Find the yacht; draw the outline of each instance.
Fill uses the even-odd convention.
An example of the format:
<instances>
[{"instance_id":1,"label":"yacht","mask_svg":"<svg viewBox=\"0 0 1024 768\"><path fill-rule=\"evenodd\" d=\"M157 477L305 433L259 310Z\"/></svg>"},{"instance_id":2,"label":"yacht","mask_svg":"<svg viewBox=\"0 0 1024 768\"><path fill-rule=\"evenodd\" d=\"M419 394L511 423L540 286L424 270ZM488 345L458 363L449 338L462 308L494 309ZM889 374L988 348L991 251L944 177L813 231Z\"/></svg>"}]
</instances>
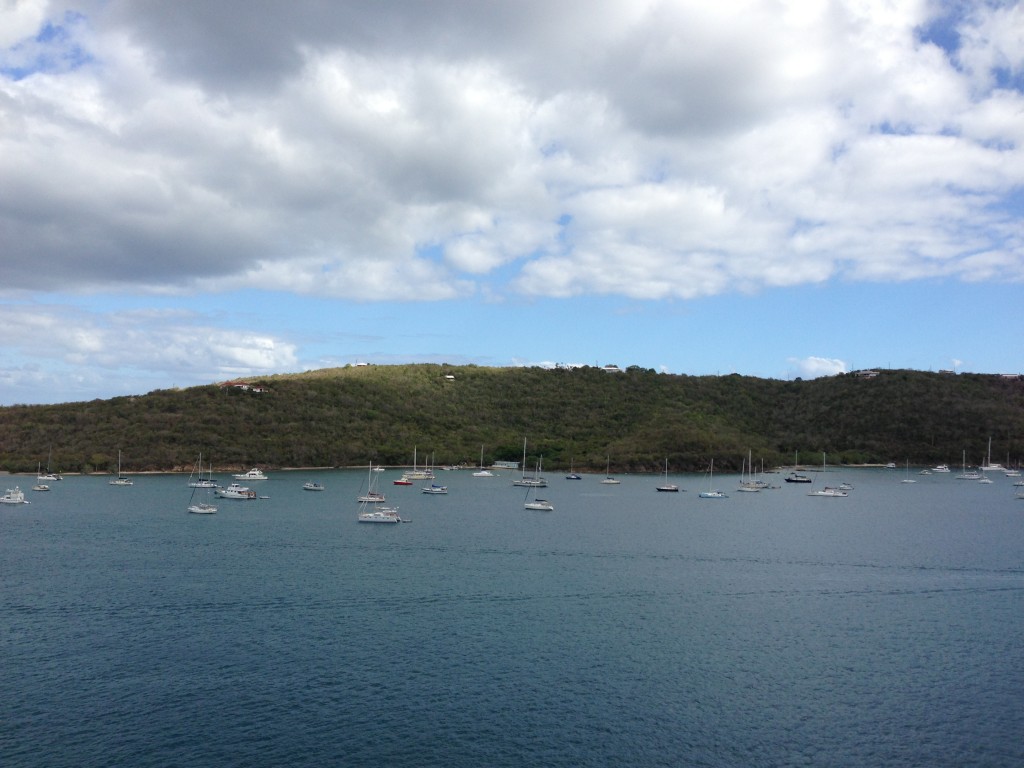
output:
<instances>
[{"instance_id":1,"label":"yacht","mask_svg":"<svg viewBox=\"0 0 1024 768\"><path fill-rule=\"evenodd\" d=\"M7 489L5 494L0 497L0 503L7 504L21 504L28 503L25 498L24 492L16 485L13 489Z\"/></svg>"},{"instance_id":2,"label":"yacht","mask_svg":"<svg viewBox=\"0 0 1024 768\"><path fill-rule=\"evenodd\" d=\"M258 468L253 468L246 472L232 475L234 478L242 480L252 481L267 480L268 476L263 471Z\"/></svg>"},{"instance_id":3,"label":"yacht","mask_svg":"<svg viewBox=\"0 0 1024 768\"><path fill-rule=\"evenodd\" d=\"M827 486L821 489L809 492L807 496L834 497L847 497L849 492L833 487Z\"/></svg>"},{"instance_id":4,"label":"yacht","mask_svg":"<svg viewBox=\"0 0 1024 768\"><path fill-rule=\"evenodd\" d=\"M313 481L310 481L303 484L303 490L310 491L321 491L325 490L324 485L321 483Z\"/></svg>"},{"instance_id":5,"label":"yacht","mask_svg":"<svg viewBox=\"0 0 1024 768\"><path fill-rule=\"evenodd\" d=\"M363 509L358 516L358 522L363 523L375 523L396 524L404 521L399 517L397 508L381 507L382 508Z\"/></svg>"},{"instance_id":6,"label":"yacht","mask_svg":"<svg viewBox=\"0 0 1024 768\"><path fill-rule=\"evenodd\" d=\"M216 488L214 492L216 495L222 498L242 500L249 500L258 498L256 493L247 487L243 486L238 483L232 483L225 488L221 487Z\"/></svg>"},{"instance_id":7,"label":"yacht","mask_svg":"<svg viewBox=\"0 0 1024 768\"><path fill-rule=\"evenodd\" d=\"M949 473L951 472L950 468L947 464L943 463L935 466L931 469L931 472L936 473Z\"/></svg>"}]
</instances>

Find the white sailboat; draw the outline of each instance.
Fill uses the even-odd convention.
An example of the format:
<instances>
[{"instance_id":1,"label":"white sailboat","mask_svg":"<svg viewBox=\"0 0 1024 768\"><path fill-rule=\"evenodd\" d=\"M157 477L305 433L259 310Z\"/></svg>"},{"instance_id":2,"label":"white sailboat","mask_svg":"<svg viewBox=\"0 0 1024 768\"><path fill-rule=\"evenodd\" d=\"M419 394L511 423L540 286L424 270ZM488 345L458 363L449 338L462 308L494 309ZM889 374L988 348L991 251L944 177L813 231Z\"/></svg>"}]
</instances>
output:
<instances>
[{"instance_id":1,"label":"white sailboat","mask_svg":"<svg viewBox=\"0 0 1024 768\"><path fill-rule=\"evenodd\" d=\"M531 487L527 489L525 501L524 502L524 509L538 511L554 511L554 506L549 500L535 497L531 500L530 495L535 492L535 487Z\"/></svg>"},{"instance_id":2,"label":"white sailboat","mask_svg":"<svg viewBox=\"0 0 1024 768\"><path fill-rule=\"evenodd\" d=\"M606 477L600 481L603 484L619 484L622 482L610 475L610 454L607 458L606 471Z\"/></svg>"},{"instance_id":3,"label":"white sailboat","mask_svg":"<svg viewBox=\"0 0 1024 768\"><path fill-rule=\"evenodd\" d=\"M116 478L110 480L108 484L116 486L133 486L133 479L123 476L121 472L121 452L119 448L118 455L118 474Z\"/></svg>"},{"instance_id":4,"label":"white sailboat","mask_svg":"<svg viewBox=\"0 0 1024 768\"><path fill-rule=\"evenodd\" d=\"M386 499L384 493L378 490L378 475L374 473L374 469L371 461L369 466L368 475L368 482L366 492L357 496L357 500L361 505L385 503Z\"/></svg>"},{"instance_id":5,"label":"white sailboat","mask_svg":"<svg viewBox=\"0 0 1024 768\"><path fill-rule=\"evenodd\" d=\"M842 498L848 496L848 492L842 488L839 488L826 485L821 489L815 490L808 493L807 496L829 497ZM822 470L823 476L826 471L826 455L823 451L823 466Z\"/></svg>"},{"instance_id":6,"label":"white sailboat","mask_svg":"<svg viewBox=\"0 0 1024 768\"><path fill-rule=\"evenodd\" d=\"M215 488L217 484L212 475L212 461L209 466L209 473L204 477L203 471L202 456L200 451L198 463L198 478L192 479L196 472L195 466L190 474L189 486L195 488Z\"/></svg>"},{"instance_id":7,"label":"white sailboat","mask_svg":"<svg viewBox=\"0 0 1024 768\"><path fill-rule=\"evenodd\" d=\"M713 457L710 462L708 491L703 491L698 494L699 498L712 499L729 498L723 491L717 489L713 489Z\"/></svg>"},{"instance_id":8,"label":"white sailboat","mask_svg":"<svg viewBox=\"0 0 1024 768\"><path fill-rule=\"evenodd\" d=\"M741 476L739 486L737 490L740 492L759 492L762 486L757 483L753 478L752 459L752 451L748 451L748 456L741 466ZM745 478L744 471L750 473Z\"/></svg>"},{"instance_id":9,"label":"white sailboat","mask_svg":"<svg viewBox=\"0 0 1024 768\"><path fill-rule=\"evenodd\" d=\"M524 440L522 474L521 478L512 481L513 486L528 487L547 487L547 483L540 473L540 461L532 478L526 476L526 453L527 441L525 437Z\"/></svg>"},{"instance_id":10,"label":"white sailboat","mask_svg":"<svg viewBox=\"0 0 1024 768\"><path fill-rule=\"evenodd\" d=\"M485 468L483 460L484 446L481 444L480 455L480 467L478 471L472 473L472 477L494 477L494 474Z\"/></svg>"},{"instance_id":11,"label":"white sailboat","mask_svg":"<svg viewBox=\"0 0 1024 768\"><path fill-rule=\"evenodd\" d=\"M955 479L976 480L981 480L981 474L973 470L968 472L966 468L966 452L964 449L962 457L962 470L961 474L957 475Z\"/></svg>"},{"instance_id":12,"label":"white sailboat","mask_svg":"<svg viewBox=\"0 0 1024 768\"><path fill-rule=\"evenodd\" d=\"M900 482L903 484L912 484L917 482L913 479L909 476L909 459L907 459L906 464L906 474L905 478Z\"/></svg>"},{"instance_id":13,"label":"white sailboat","mask_svg":"<svg viewBox=\"0 0 1024 768\"><path fill-rule=\"evenodd\" d=\"M996 471L1003 472L1007 469L1001 464L991 462L991 446L992 440L989 436L988 443L987 457L984 464L980 468L983 472L988 471Z\"/></svg>"},{"instance_id":14,"label":"white sailboat","mask_svg":"<svg viewBox=\"0 0 1024 768\"><path fill-rule=\"evenodd\" d=\"M51 473L50 464L52 456L52 447L48 454L47 471L46 469L45 475L41 470L41 464L37 469L37 483L43 483L59 481L63 479L59 473Z\"/></svg>"},{"instance_id":15,"label":"white sailboat","mask_svg":"<svg viewBox=\"0 0 1024 768\"><path fill-rule=\"evenodd\" d=\"M191 492L187 511L192 514L214 514L218 511L218 507L207 501L195 500L196 491L199 489L207 489L216 485L200 485L199 482L190 482ZM196 465L193 469L193 475L198 467L200 479L202 481L202 456L200 452ZM204 490L203 493L207 494L211 491Z\"/></svg>"},{"instance_id":16,"label":"white sailboat","mask_svg":"<svg viewBox=\"0 0 1024 768\"><path fill-rule=\"evenodd\" d=\"M371 506L372 502L365 500L361 500L358 516L358 522L367 523L396 524L402 522L408 522L399 516L397 507L383 507ZM371 461L368 472L369 476L368 487L371 491L374 488L373 483L374 479L373 466Z\"/></svg>"}]
</instances>

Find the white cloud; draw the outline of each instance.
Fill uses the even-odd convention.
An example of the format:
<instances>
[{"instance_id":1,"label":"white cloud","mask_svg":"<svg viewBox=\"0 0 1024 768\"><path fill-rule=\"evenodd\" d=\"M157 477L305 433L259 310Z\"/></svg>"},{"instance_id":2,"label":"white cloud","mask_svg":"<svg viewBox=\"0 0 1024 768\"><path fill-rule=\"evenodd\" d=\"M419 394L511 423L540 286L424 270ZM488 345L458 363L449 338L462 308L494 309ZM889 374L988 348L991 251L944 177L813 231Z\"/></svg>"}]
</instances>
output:
<instances>
[{"instance_id":1,"label":"white cloud","mask_svg":"<svg viewBox=\"0 0 1024 768\"><path fill-rule=\"evenodd\" d=\"M268 289L317 298L365 302L507 301L516 297L620 296L640 300L682 300L834 281L894 282L927 279L1024 281L1019 191L1024 185L1024 15L1015 4L974 4L952 11L929 0L818 3L750 0L719 4L628 0L500 3L435 2L263 4L257 13L248 2L0 1L0 290L19 298L39 292L172 295ZM294 363L297 348L275 338L270 348L238 364ZM961 47L948 51L920 35L942 17ZM93 317L77 347L111 344Z\"/></svg>"},{"instance_id":2,"label":"white cloud","mask_svg":"<svg viewBox=\"0 0 1024 768\"><path fill-rule=\"evenodd\" d=\"M789 363L791 367L790 377L812 378L837 375L848 371L847 363L839 359L814 356L803 358L789 358Z\"/></svg>"}]
</instances>

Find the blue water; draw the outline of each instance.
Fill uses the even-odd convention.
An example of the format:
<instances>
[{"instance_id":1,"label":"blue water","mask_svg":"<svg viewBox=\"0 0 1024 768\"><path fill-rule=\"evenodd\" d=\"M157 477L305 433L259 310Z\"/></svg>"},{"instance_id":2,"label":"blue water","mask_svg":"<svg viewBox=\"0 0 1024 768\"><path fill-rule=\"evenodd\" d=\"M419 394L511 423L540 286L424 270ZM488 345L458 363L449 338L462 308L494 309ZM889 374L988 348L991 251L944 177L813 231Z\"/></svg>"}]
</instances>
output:
<instances>
[{"instance_id":1,"label":"blue water","mask_svg":"<svg viewBox=\"0 0 1024 768\"><path fill-rule=\"evenodd\" d=\"M383 481L411 525L359 525L355 498L366 471L276 473L255 488L268 498L250 502L220 500L217 516L187 515L188 490L181 476L144 476L131 488L110 487L105 478L69 477L22 506L0 507L0 766L34 766L1022 766L1024 755L1024 502L1002 475L989 486L937 475L903 486L901 472L850 470L832 477L856 484L848 499L809 498L803 485L709 501L696 498L706 481L694 475L674 478L688 493L656 494L659 477L626 476L619 487L550 477L555 513L523 511L524 492L504 477L481 479L464 472L443 473L450 494L433 497ZM300 490L308 478L326 484L323 494ZM738 478L715 475L715 485L730 492Z\"/></svg>"}]
</instances>

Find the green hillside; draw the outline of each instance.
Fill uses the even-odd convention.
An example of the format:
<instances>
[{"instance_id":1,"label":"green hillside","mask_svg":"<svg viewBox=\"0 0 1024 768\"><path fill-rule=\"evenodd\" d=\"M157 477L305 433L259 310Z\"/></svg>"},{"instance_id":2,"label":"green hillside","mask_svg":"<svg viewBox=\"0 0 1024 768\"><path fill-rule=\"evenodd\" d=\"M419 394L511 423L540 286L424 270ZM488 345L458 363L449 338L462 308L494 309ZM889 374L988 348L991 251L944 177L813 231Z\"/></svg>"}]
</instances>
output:
<instances>
[{"instance_id":1,"label":"green hillside","mask_svg":"<svg viewBox=\"0 0 1024 768\"><path fill-rule=\"evenodd\" d=\"M598 368L560 369L409 365L350 367L248 380L265 388L263 392L213 385L80 403L0 408L0 471L31 472L52 453L51 468L65 472L112 471L120 448L126 471L188 469L200 451L218 467L354 466L367 463L410 464L415 446L421 461L432 456L436 464L478 464L481 445L486 460L521 460L524 437L528 439L529 466L542 454L545 468L603 471L608 456L615 471L658 471L667 456L672 470L702 470L714 456L716 468L737 468L748 451L768 465L792 463L795 453L812 465L826 452L830 463L960 463L963 450L970 464L983 460L989 437L993 438L993 460L1017 462L1024 453L1024 381L997 376L887 370L870 379L850 374L807 381L782 381L739 376L690 376L661 374L637 368L614 374Z\"/></svg>"}]
</instances>

